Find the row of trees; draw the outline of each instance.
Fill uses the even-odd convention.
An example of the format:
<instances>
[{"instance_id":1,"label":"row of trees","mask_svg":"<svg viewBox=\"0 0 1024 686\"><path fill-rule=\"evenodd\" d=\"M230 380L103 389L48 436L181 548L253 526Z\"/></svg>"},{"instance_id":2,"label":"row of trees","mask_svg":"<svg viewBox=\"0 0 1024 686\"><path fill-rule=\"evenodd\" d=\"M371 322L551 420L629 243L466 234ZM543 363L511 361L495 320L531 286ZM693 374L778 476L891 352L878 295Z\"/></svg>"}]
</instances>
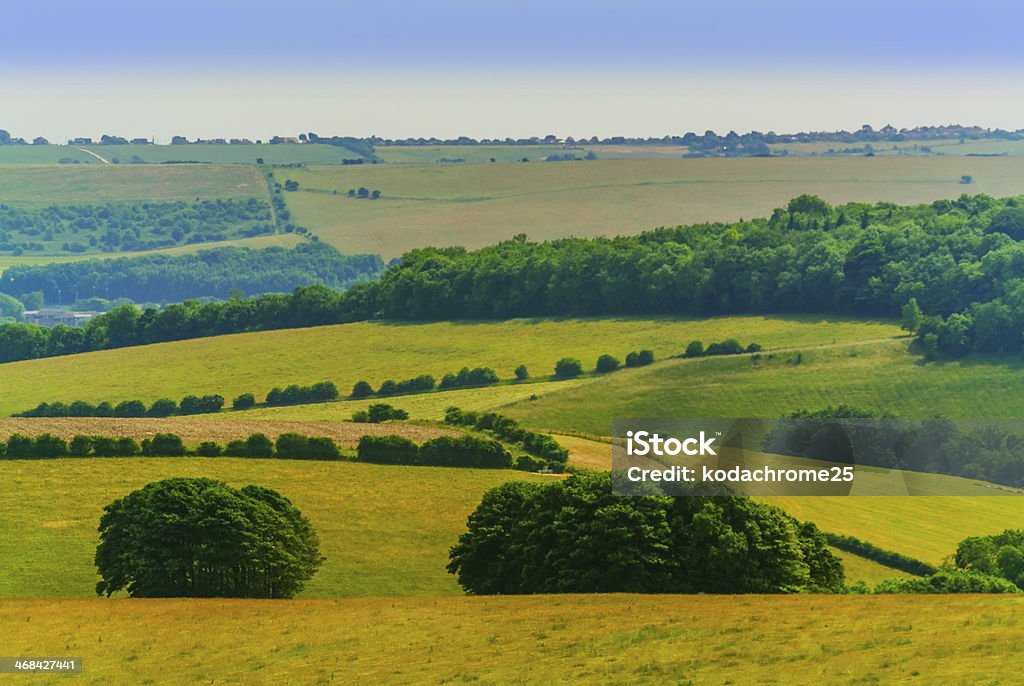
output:
<instances>
[{"instance_id":1,"label":"row of trees","mask_svg":"<svg viewBox=\"0 0 1024 686\"><path fill-rule=\"evenodd\" d=\"M147 408L146 404L139 400L129 400L114 404L106 401L95 404L79 400L68 403L59 402L49 403L42 402L34 408L12 415L18 417L113 417L128 418L151 417L161 418L176 415L189 415L219 412L223 408L225 400L222 396L215 394L201 396L187 395L178 403L172 399L164 398L156 400Z\"/></svg>"},{"instance_id":2,"label":"row of trees","mask_svg":"<svg viewBox=\"0 0 1024 686\"><path fill-rule=\"evenodd\" d=\"M68 303L95 297L108 299L126 298L135 302L169 302L201 297L225 299L243 294L282 293L313 283L321 283L332 288L345 288L355 283L376 277L384 269L379 257L366 255L344 256L331 246L318 242L301 244L292 249L273 247L262 249L232 247L203 250L191 255L158 255L37 265L15 265L5 269L0 279L0 292L19 298L26 293L41 292L46 304ZM235 326L245 326L245 321L238 321Z\"/></svg>"},{"instance_id":3,"label":"row of trees","mask_svg":"<svg viewBox=\"0 0 1024 686\"><path fill-rule=\"evenodd\" d=\"M288 386L283 389L275 387L267 395L265 401L266 405L271 406L329 402L339 398L339 392L335 384L330 381L323 381L307 386L302 386L294 384ZM248 403L248 397L244 401Z\"/></svg>"},{"instance_id":4,"label":"row of trees","mask_svg":"<svg viewBox=\"0 0 1024 686\"><path fill-rule=\"evenodd\" d=\"M357 459L362 462L403 465L507 469L513 466L512 457L499 441L468 435L455 437L443 436L428 440L421 445L401 436L364 436L360 439L357 450Z\"/></svg>"},{"instance_id":5,"label":"row of trees","mask_svg":"<svg viewBox=\"0 0 1024 686\"><path fill-rule=\"evenodd\" d=\"M14 434L0 444L0 456L9 459L47 459L69 457L132 457L137 455L156 457L179 457L183 456L269 458L319 460L339 460L343 455L333 439L292 433L282 433L275 441L260 433L251 434L247 439L232 440L223 445L215 441L202 441L194 448L189 448L179 435L171 433L159 433L140 442L130 437L118 437L91 435L76 435L69 441L53 434L45 433L36 437Z\"/></svg>"},{"instance_id":6,"label":"row of trees","mask_svg":"<svg viewBox=\"0 0 1024 686\"><path fill-rule=\"evenodd\" d=\"M705 348L702 341L696 340L689 343L681 357L689 358L724 355L732 355L746 353L755 353L759 352L763 349L761 345L756 343L752 343L745 347L740 344L736 339L731 338L720 342L714 342L710 344Z\"/></svg>"},{"instance_id":7,"label":"row of trees","mask_svg":"<svg viewBox=\"0 0 1024 686\"><path fill-rule=\"evenodd\" d=\"M446 408L444 422L451 425L472 427L477 430L491 433L500 440L520 446L526 453L542 461L531 463L537 467L530 472L545 467L556 473L564 472L568 459L568 451L549 435L524 429L516 420L493 412L482 413L463 410L454 406Z\"/></svg>"}]
</instances>

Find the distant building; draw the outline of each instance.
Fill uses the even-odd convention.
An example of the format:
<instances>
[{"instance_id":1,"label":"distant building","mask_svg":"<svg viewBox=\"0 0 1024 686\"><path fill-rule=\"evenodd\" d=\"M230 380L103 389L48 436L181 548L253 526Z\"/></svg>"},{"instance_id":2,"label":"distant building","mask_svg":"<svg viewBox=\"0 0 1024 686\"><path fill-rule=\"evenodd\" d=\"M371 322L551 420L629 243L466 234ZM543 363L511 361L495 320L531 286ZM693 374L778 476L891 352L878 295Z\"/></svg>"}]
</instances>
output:
<instances>
[{"instance_id":1,"label":"distant building","mask_svg":"<svg viewBox=\"0 0 1024 686\"><path fill-rule=\"evenodd\" d=\"M188 144L188 139L183 136L173 136L171 140L171 145L181 145Z\"/></svg>"},{"instance_id":2,"label":"distant building","mask_svg":"<svg viewBox=\"0 0 1024 686\"><path fill-rule=\"evenodd\" d=\"M28 323L51 327L61 324L74 327L83 327L91 319L102 313L94 311L75 311L51 309L44 309L40 310L28 310L24 312L24 320Z\"/></svg>"},{"instance_id":3,"label":"distant building","mask_svg":"<svg viewBox=\"0 0 1024 686\"><path fill-rule=\"evenodd\" d=\"M249 145L254 144L252 140L245 138L240 139L238 138L233 138L229 140L231 145Z\"/></svg>"},{"instance_id":4,"label":"distant building","mask_svg":"<svg viewBox=\"0 0 1024 686\"><path fill-rule=\"evenodd\" d=\"M80 137L72 139L71 144L76 145L94 145L93 141L91 137Z\"/></svg>"},{"instance_id":5,"label":"distant building","mask_svg":"<svg viewBox=\"0 0 1024 686\"><path fill-rule=\"evenodd\" d=\"M145 138L133 138L130 142L134 145L144 145L151 144L149 140Z\"/></svg>"}]
</instances>

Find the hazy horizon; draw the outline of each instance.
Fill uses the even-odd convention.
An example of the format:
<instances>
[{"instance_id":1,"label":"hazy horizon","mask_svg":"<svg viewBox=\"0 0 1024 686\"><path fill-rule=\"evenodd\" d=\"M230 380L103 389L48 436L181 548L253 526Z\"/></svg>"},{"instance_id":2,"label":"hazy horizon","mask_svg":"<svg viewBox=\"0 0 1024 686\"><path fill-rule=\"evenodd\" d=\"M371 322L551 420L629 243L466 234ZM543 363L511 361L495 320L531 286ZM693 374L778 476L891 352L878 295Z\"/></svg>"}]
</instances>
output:
<instances>
[{"instance_id":1,"label":"hazy horizon","mask_svg":"<svg viewBox=\"0 0 1024 686\"><path fill-rule=\"evenodd\" d=\"M497 2L482 6L462 1L440 0L428 6L393 0L370 4L301 0L288 4L232 0L211 3L155 1L141 6L119 0L84 3L45 1L6 10L5 23L17 27L0 46L0 59L8 67L0 103L0 127L27 139L41 135L57 143L76 136L120 135L128 137L259 138L313 131L322 135L403 137L658 136L688 132L850 130L867 123L875 127L958 124L1015 130L1024 128L1023 55L1016 47L1016 19L1024 19L1024 8L1005 2L978 0L966 11L960 3L939 1L810 3L806 1L687 3L641 0L629 6L607 2Z\"/></svg>"}]
</instances>

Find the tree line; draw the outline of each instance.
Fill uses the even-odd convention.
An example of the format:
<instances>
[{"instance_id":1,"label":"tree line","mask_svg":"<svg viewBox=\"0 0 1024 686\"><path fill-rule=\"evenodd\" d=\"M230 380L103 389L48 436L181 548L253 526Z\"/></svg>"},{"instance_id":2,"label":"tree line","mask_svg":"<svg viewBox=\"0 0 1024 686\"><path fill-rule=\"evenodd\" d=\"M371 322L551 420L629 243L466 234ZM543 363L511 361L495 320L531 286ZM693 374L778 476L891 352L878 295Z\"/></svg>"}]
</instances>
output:
<instances>
[{"instance_id":1,"label":"tree line","mask_svg":"<svg viewBox=\"0 0 1024 686\"><path fill-rule=\"evenodd\" d=\"M357 460L363 462L398 465L463 467L478 468L508 469L513 467L512 457L500 442L493 440L465 434L457 437L443 436L431 439L419 445L407 438L395 435L385 436L361 436L357 449Z\"/></svg>"},{"instance_id":2,"label":"tree line","mask_svg":"<svg viewBox=\"0 0 1024 686\"><path fill-rule=\"evenodd\" d=\"M800 410L775 424L763 440L763 452L879 467L942 474L986 481L1017 488L1024 487L1024 436L999 425L962 426L948 419L938 418L919 420L882 417L870 410L842 405L814 411ZM887 421L863 421L883 418Z\"/></svg>"},{"instance_id":3,"label":"tree line","mask_svg":"<svg viewBox=\"0 0 1024 686\"><path fill-rule=\"evenodd\" d=\"M446 408L444 422L449 425L470 427L492 434L502 441L518 445L530 455L538 459L531 461L523 461L523 468L534 471L545 467L553 472L560 473L565 470L569 455L567 450L558 444L556 440L549 435L525 429L514 419L491 412L483 413L463 410L454 406Z\"/></svg>"},{"instance_id":4,"label":"tree line","mask_svg":"<svg viewBox=\"0 0 1024 686\"><path fill-rule=\"evenodd\" d=\"M126 436L76 435L69 441L53 434L45 433L35 437L13 434L5 441L0 441L0 457L7 459L51 459L69 457L131 457L136 456L159 457L181 457L185 456L267 458L319 460L342 460L342 454L337 444L328 437L309 436L290 432L281 434L274 440L261 433L251 434L248 438L231 440L224 444L209 440L202 441L194 448L188 447L179 435L172 433L158 433L141 441Z\"/></svg>"},{"instance_id":5,"label":"tree line","mask_svg":"<svg viewBox=\"0 0 1024 686\"><path fill-rule=\"evenodd\" d=\"M380 258L372 255L343 256L333 247L318 242L301 244L292 249L277 247L258 249L239 247L214 248L187 255L153 255L128 258L102 259L43 265L14 265L6 269L0 277L0 292L24 300L24 294L40 292L46 304L68 303L95 297L109 299L126 298L135 302L175 302L199 297L225 299L242 294L283 293L315 282L339 289L376 277L384 268Z\"/></svg>"},{"instance_id":6,"label":"tree line","mask_svg":"<svg viewBox=\"0 0 1024 686\"><path fill-rule=\"evenodd\" d=\"M169 398L158 399L148 406L140 400L125 400L116 404L106 401L95 404L79 400L68 403L60 402L49 403L43 402L31 409L11 415L17 417L103 417L136 418L146 417L163 418L175 415L190 415L220 412L226 400L219 393L201 396L187 395L179 403Z\"/></svg>"},{"instance_id":7,"label":"tree line","mask_svg":"<svg viewBox=\"0 0 1024 686\"><path fill-rule=\"evenodd\" d=\"M998 337L1004 349L1019 350L1024 344L1024 283L1016 276L1024 271L1024 209L1019 198L997 200L983 194L913 206L853 203L833 207L814 196L800 196L765 219L658 229L630 237L558 240L534 244L523 236L472 252L458 247L411 250L374 281L358 284L341 294L318 286L299 288L291 295L269 295L228 303L186 303L147 313L118 308L100 318L87 341L64 330L50 342L47 334L0 326L0 361L226 333L379 319L410 320L503 319L512 317L653 314L700 316L752 313L802 313L898 316L912 297L926 316L936 316L967 334L939 339L964 340L965 349L983 349Z\"/></svg>"}]
</instances>

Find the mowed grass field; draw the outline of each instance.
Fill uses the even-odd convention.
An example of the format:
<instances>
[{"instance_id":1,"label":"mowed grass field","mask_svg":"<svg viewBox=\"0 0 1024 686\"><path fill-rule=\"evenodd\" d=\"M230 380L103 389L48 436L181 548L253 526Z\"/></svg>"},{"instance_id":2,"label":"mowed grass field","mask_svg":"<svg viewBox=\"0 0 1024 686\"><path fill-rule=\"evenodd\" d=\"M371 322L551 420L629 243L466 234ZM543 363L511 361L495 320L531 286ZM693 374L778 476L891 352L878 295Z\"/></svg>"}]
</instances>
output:
<instances>
[{"instance_id":1,"label":"mowed grass field","mask_svg":"<svg viewBox=\"0 0 1024 686\"><path fill-rule=\"evenodd\" d=\"M755 341L768 348L830 344L836 341L877 340L901 333L893 323L805 317L724 317L704 320L624 317L612 319L552 319L414 324L372 322L232 335L5 364L0 365L0 415L23 411L45 401L155 399L163 397L178 399L188 394L219 393L229 400L243 392L253 392L261 400L272 387L332 380L345 395L359 379L377 386L386 379L401 380L428 373L440 378L463 367L490 366L504 379L512 379L514 367L525 363L533 377L549 377L558 358L577 357L591 370L600 354L609 353L623 360L630 351L649 348L660 358L681 353L691 339L710 341L736 337L744 344ZM504 403L523 397L520 391L499 387L488 391L513 394ZM271 417L294 418L293 408ZM546 392L542 385L525 396Z\"/></svg>"},{"instance_id":2,"label":"mowed grass field","mask_svg":"<svg viewBox=\"0 0 1024 686\"><path fill-rule=\"evenodd\" d=\"M943 684L954 686L1019 683L1019 665L1011 658L1024 640L1024 598L1001 596L711 596L568 595L547 596L268 601L196 600L19 600L0 603L0 623L9 629L4 645L10 653L82 656L85 672L73 681L88 684L508 684ZM65 683L68 677L36 675L31 683Z\"/></svg>"},{"instance_id":3,"label":"mowed grass field","mask_svg":"<svg viewBox=\"0 0 1024 686\"><path fill-rule=\"evenodd\" d=\"M97 526L104 506L146 484L175 476L215 478L237 487L252 484L273 488L290 499L311 521L319 536L326 561L301 595L314 598L461 594L454 577L445 571L449 549L465 529L466 519L487 489L511 479L556 479L508 470L484 470L370 465L357 463L225 458L91 458L80 459L0 461L0 509L5 513L0 523L0 598L93 596L97 579L93 558L98 540Z\"/></svg>"},{"instance_id":4,"label":"mowed grass field","mask_svg":"<svg viewBox=\"0 0 1024 686\"><path fill-rule=\"evenodd\" d=\"M277 176L299 181L299 190L285 197L296 221L346 253L378 253L388 260L411 248L433 245L461 245L475 249L523 233L536 240L572 236L630 234L654 227L765 216L801 193L813 193L835 203L847 201L917 203L981 192L997 196L1024 194L1024 159L1017 157L861 157L821 158L795 157L787 158L598 160L574 162L513 164L320 166L276 172ZM382 192L378 201L347 198L347 190L362 187ZM962 175L972 175L974 184L960 184Z\"/></svg>"},{"instance_id":5,"label":"mowed grass field","mask_svg":"<svg viewBox=\"0 0 1024 686\"><path fill-rule=\"evenodd\" d=\"M54 204L93 204L239 198L266 196L266 186L256 166L226 165L97 165L62 165L0 166L0 203L22 207L39 207Z\"/></svg>"}]
</instances>

